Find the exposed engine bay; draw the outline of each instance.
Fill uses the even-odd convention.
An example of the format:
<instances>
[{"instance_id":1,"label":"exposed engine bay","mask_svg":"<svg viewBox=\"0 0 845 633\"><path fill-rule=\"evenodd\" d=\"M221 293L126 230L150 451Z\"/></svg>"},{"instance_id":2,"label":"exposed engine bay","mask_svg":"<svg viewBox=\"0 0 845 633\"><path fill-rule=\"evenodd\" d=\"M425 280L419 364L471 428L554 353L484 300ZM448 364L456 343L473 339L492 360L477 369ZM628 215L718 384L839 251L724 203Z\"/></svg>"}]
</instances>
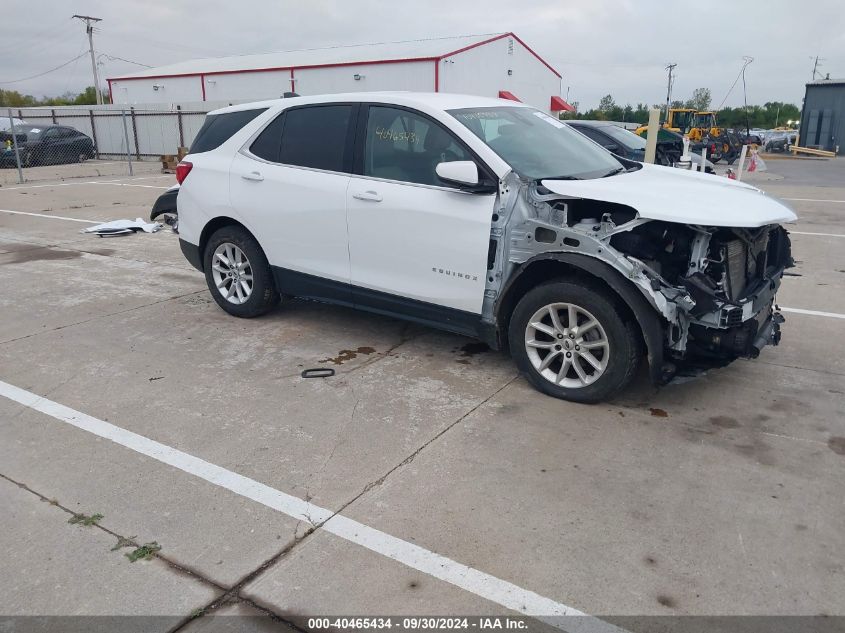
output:
<instances>
[{"instance_id":1,"label":"exposed engine bay","mask_svg":"<svg viewBox=\"0 0 845 633\"><path fill-rule=\"evenodd\" d=\"M667 382L677 375L689 375L711 367L723 366L740 357L756 357L764 345L779 343L782 318L774 302L784 270L793 265L788 234L778 223L755 228L733 228L685 224L641 218L635 209L618 203L567 197L552 193L539 182L526 182L511 174L500 184L499 203L492 225L484 317L494 323L499 300L524 264L553 253L572 254L594 258L612 267L639 290L659 317L663 347L659 360L650 348L651 361L661 363L658 382Z\"/></svg>"}]
</instances>

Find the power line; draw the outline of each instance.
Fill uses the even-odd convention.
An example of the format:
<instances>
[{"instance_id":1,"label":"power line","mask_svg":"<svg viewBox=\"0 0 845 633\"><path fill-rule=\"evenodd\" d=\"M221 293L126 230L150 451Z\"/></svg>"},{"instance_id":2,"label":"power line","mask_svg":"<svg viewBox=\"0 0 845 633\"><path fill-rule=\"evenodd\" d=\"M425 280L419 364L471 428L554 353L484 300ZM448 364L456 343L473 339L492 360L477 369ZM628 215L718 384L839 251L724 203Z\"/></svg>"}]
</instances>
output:
<instances>
[{"instance_id":1,"label":"power line","mask_svg":"<svg viewBox=\"0 0 845 633\"><path fill-rule=\"evenodd\" d=\"M65 27L69 26L69 22L60 22L31 34L29 34L24 31L18 31L10 36L4 36L4 45L0 47L0 52L5 53L14 50L20 50L21 46L19 42L14 40L22 39L31 40L39 40L51 36L59 30L63 30ZM55 44L57 38L49 37L51 44ZM8 43L10 39L14 43Z\"/></svg>"},{"instance_id":2,"label":"power line","mask_svg":"<svg viewBox=\"0 0 845 633\"><path fill-rule=\"evenodd\" d=\"M37 78L48 74L56 71L74 62L87 54L87 51L67 61L60 65L38 74L31 76L19 79L8 81L4 81L0 82L0 84L10 84L22 82Z\"/></svg>"},{"instance_id":3,"label":"power line","mask_svg":"<svg viewBox=\"0 0 845 633\"><path fill-rule=\"evenodd\" d=\"M717 110L721 110L724 104L739 80L743 75L746 66L753 61L753 58L744 57L743 60L751 60L749 61L744 61L744 63L733 83L722 101L717 109Z\"/></svg>"},{"instance_id":4,"label":"power line","mask_svg":"<svg viewBox=\"0 0 845 633\"><path fill-rule=\"evenodd\" d=\"M104 53L102 53L98 56L98 60L103 57L104 57L111 61L117 60L147 68L152 68L153 66L116 56Z\"/></svg>"}]
</instances>

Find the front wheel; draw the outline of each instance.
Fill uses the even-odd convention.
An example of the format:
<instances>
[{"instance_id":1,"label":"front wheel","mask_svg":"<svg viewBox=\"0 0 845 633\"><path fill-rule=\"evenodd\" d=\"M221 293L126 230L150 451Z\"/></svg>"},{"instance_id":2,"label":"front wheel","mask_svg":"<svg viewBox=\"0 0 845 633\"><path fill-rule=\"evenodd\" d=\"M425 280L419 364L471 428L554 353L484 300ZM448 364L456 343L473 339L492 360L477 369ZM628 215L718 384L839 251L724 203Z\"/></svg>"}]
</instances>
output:
<instances>
[{"instance_id":1,"label":"front wheel","mask_svg":"<svg viewBox=\"0 0 845 633\"><path fill-rule=\"evenodd\" d=\"M577 282L562 281L545 284L530 291L520 300L512 315L509 331L510 349L520 371L536 389L554 397L584 403L595 403L609 398L624 388L634 376L641 357L640 339L634 327L621 318L618 310L604 292Z\"/></svg>"},{"instance_id":2,"label":"front wheel","mask_svg":"<svg viewBox=\"0 0 845 633\"><path fill-rule=\"evenodd\" d=\"M204 250L203 266L208 287L215 301L223 310L232 315L243 318L252 318L266 313L279 302L279 295L276 289L271 269L264 253L257 241L250 233L240 226L227 226L217 230L210 238Z\"/></svg>"}]
</instances>

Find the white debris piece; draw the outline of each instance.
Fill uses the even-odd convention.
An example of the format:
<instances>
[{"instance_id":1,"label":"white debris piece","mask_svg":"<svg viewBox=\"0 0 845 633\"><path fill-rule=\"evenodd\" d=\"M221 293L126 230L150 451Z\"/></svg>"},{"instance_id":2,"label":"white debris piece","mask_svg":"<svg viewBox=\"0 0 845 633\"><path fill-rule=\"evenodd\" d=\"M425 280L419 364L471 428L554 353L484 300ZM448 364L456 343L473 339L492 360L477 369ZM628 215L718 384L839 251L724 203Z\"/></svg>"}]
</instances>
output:
<instances>
[{"instance_id":1,"label":"white debris piece","mask_svg":"<svg viewBox=\"0 0 845 633\"><path fill-rule=\"evenodd\" d=\"M153 222L154 223L146 222L141 218L136 218L136 220L117 220L97 225L84 229L80 232L98 234L100 237L131 234L140 230L149 233L153 233L164 227L161 223Z\"/></svg>"}]
</instances>

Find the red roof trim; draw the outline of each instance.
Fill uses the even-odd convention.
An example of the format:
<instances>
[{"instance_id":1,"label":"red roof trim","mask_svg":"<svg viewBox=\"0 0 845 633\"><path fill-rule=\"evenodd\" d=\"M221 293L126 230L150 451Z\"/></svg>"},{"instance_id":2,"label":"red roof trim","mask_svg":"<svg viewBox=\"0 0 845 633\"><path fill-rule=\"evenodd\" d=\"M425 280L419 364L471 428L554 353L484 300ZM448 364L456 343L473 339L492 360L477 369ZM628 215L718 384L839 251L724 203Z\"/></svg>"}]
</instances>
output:
<instances>
[{"instance_id":1,"label":"red roof trim","mask_svg":"<svg viewBox=\"0 0 845 633\"><path fill-rule=\"evenodd\" d=\"M253 68L234 70L198 72L190 73L178 73L166 75L151 75L139 77L119 77L110 79L109 81L124 81L158 79L232 74L302 70L306 69L340 67L344 67L360 65L375 65L411 62L424 62L437 61L437 58L429 57L421 57L417 58L405 58L385 60L376 60L353 62L345 62L325 64L302 65L275 67Z\"/></svg>"},{"instance_id":2,"label":"red roof trim","mask_svg":"<svg viewBox=\"0 0 845 633\"><path fill-rule=\"evenodd\" d=\"M501 89L498 93L498 97L501 99L511 100L512 101L521 102L521 100L512 93Z\"/></svg>"},{"instance_id":3,"label":"red roof trim","mask_svg":"<svg viewBox=\"0 0 845 633\"><path fill-rule=\"evenodd\" d=\"M539 55L532 49L522 40L518 36L513 33L507 34L511 36L542 63L550 70L559 78L562 78L562 75Z\"/></svg>"},{"instance_id":4,"label":"red roof trim","mask_svg":"<svg viewBox=\"0 0 845 633\"><path fill-rule=\"evenodd\" d=\"M563 76L541 57L522 40L512 32L507 32L438 56L416 57L365 61L345 62L321 64L286 66L278 67L252 68L246 69L153 75L140 77L115 77L107 81L120 81L170 78L262 72L268 72L298 69L326 68L362 65L372 65L411 62L438 61L510 36L518 42L530 53L559 78Z\"/></svg>"},{"instance_id":5,"label":"red roof trim","mask_svg":"<svg viewBox=\"0 0 845 633\"><path fill-rule=\"evenodd\" d=\"M550 111L563 111L574 112L576 109L562 98L558 96L551 96L550 107Z\"/></svg>"},{"instance_id":6,"label":"red roof trim","mask_svg":"<svg viewBox=\"0 0 845 633\"><path fill-rule=\"evenodd\" d=\"M450 52L440 56L438 59L443 59L466 51L501 39L508 36L513 34L505 33L464 47Z\"/></svg>"}]
</instances>

